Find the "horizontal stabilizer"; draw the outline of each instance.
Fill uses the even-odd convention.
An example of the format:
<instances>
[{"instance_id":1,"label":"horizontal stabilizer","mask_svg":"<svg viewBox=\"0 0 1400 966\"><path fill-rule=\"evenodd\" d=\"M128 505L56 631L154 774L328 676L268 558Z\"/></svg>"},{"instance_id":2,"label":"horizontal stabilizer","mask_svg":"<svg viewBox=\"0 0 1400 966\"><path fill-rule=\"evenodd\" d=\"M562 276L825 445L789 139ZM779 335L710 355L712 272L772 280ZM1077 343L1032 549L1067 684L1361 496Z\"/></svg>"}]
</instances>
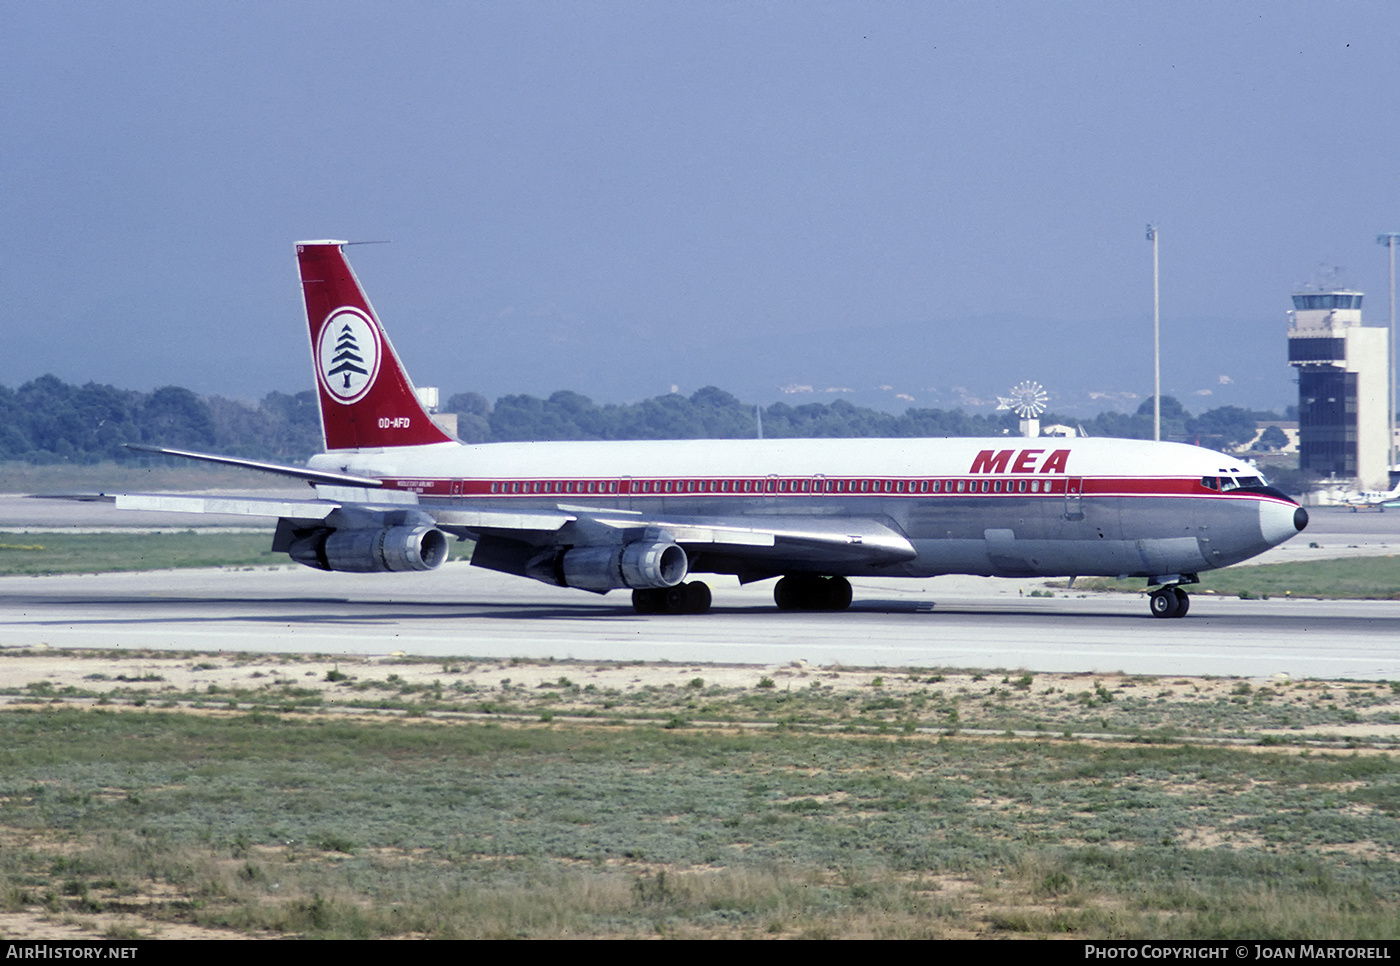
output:
<instances>
[{"instance_id":1,"label":"horizontal stabilizer","mask_svg":"<svg viewBox=\"0 0 1400 966\"><path fill-rule=\"evenodd\" d=\"M76 502L91 502L114 503L116 499L115 495L100 493L57 493L55 494L28 494L26 498Z\"/></svg>"},{"instance_id":2,"label":"horizontal stabilizer","mask_svg":"<svg viewBox=\"0 0 1400 966\"><path fill-rule=\"evenodd\" d=\"M115 500L117 509L168 512L201 513L294 518L299 519L324 519L339 507L339 503L313 500L302 501L271 498L202 496L167 494L117 494Z\"/></svg>"},{"instance_id":3,"label":"horizontal stabilizer","mask_svg":"<svg viewBox=\"0 0 1400 966\"><path fill-rule=\"evenodd\" d=\"M306 467L298 467L228 456L195 452L141 444L127 443L126 448L137 451L221 464L301 479L311 483L364 487L383 487L382 480L348 474L314 470Z\"/></svg>"}]
</instances>

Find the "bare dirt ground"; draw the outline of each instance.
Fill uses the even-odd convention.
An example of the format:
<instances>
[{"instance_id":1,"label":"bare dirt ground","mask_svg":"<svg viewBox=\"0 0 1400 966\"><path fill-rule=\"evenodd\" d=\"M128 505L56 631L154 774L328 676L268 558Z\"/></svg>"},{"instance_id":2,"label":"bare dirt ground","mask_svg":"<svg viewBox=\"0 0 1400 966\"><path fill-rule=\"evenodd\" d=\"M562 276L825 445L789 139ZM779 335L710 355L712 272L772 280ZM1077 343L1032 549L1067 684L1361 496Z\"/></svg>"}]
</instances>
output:
<instances>
[{"instance_id":1,"label":"bare dirt ground","mask_svg":"<svg viewBox=\"0 0 1400 966\"><path fill-rule=\"evenodd\" d=\"M600 707L626 717L630 710L654 712L667 706L643 709L627 699L630 694L704 690L733 697L758 690L796 691L817 685L836 695L878 693L896 701L930 691L927 670L814 666L802 662L768 665L564 661L520 659L421 659L398 653L363 657L249 653L217 654L28 649L0 652L0 705L42 699L87 704L213 711L245 709L296 694L299 712L346 715L423 714L450 718L475 714L483 698L508 701L508 706L487 714L497 720L515 715L538 721L541 696L553 716L596 717ZM1281 674L1259 679L1083 673L1038 673L1033 676L968 670L939 672L936 690L949 694L1014 697L1021 718L1062 719L1068 695L1151 695L1166 706L1198 706L1254 696L1290 693L1316 703L1343 703L1360 691L1386 695L1387 682L1293 680ZM1400 739L1400 693L1390 687L1391 701L1370 700L1365 720L1330 722L1307 732L1384 743ZM1241 723L1253 737L1277 730ZM966 721L959 731L977 730L975 721Z\"/></svg>"}]
</instances>

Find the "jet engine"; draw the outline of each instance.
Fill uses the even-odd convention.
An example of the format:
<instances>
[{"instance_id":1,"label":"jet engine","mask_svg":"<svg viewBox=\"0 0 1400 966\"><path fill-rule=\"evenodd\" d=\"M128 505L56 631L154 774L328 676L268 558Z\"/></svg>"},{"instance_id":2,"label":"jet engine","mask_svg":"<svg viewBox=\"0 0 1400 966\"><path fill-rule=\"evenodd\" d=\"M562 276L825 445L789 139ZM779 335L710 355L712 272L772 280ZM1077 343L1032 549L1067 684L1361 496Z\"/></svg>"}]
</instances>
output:
<instances>
[{"instance_id":1,"label":"jet engine","mask_svg":"<svg viewBox=\"0 0 1400 966\"><path fill-rule=\"evenodd\" d=\"M618 588L647 589L672 587L681 583L688 574L689 561L683 548L670 541L635 541L619 545L573 547L559 552L553 552L533 560L526 569L526 575L545 582L602 593Z\"/></svg>"},{"instance_id":2,"label":"jet engine","mask_svg":"<svg viewBox=\"0 0 1400 966\"><path fill-rule=\"evenodd\" d=\"M448 558L448 538L441 530L425 525L374 528L338 529L319 529L291 540L285 551L299 563L321 570L361 573L380 572L424 571L438 568Z\"/></svg>"}]
</instances>

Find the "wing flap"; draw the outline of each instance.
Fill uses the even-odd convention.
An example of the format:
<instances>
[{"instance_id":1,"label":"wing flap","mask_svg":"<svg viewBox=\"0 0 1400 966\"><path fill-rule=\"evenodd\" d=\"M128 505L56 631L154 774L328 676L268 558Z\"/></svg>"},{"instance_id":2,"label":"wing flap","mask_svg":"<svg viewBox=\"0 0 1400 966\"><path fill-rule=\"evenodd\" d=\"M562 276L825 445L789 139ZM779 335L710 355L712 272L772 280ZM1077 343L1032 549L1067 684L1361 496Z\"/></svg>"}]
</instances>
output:
<instances>
[{"instance_id":1,"label":"wing flap","mask_svg":"<svg viewBox=\"0 0 1400 966\"><path fill-rule=\"evenodd\" d=\"M484 509L434 509L430 512L439 525L471 531L508 531L555 532L578 518L573 514L549 510L523 511Z\"/></svg>"},{"instance_id":2,"label":"wing flap","mask_svg":"<svg viewBox=\"0 0 1400 966\"><path fill-rule=\"evenodd\" d=\"M776 539L774 533L734 528L674 526L665 528L679 544L718 544L751 547L770 547L775 545Z\"/></svg>"},{"instance_id":3,"label":"wing flap","mask_svg":"<svg viewBox=\"0 0 1400 966\"><path fill-rule=\"evenodd\" d=\"M911 560L918 554L907 538L886 524L867 518L834 518L812 519L795 526L792 517L780 518L748 518L740 522L695 522L683 520L647 519L643 525L667 531L680 544L706 544L747 548L798 546L838 551L849 557L883 561ZM637 518L613 518L606 512L585 518L592 522L619 529L639 527Z\"/></svg>"}]
</instances>

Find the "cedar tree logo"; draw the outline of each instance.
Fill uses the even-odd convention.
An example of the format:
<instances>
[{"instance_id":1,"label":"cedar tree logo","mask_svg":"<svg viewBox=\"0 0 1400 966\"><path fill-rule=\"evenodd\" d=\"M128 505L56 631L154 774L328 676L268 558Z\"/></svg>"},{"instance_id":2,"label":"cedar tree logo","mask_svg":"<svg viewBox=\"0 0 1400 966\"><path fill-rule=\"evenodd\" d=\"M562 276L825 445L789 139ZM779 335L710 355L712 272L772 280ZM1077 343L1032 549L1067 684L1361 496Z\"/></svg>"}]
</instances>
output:
<instances>
[{"instance_id":1,"label":"cedar tree logo","mask_svg":"<svg viewBox=\"0 0 1400 966\"><path fill-rule=\"evenodd\" d=\"M328 317L321 328L316 351L319 377L322 385L334 400L342 404L351 405L363 398L373 386L379 370L381 351L377 328L363 311L349 306L336 309Z\"/></svg>"}]
</instances>

